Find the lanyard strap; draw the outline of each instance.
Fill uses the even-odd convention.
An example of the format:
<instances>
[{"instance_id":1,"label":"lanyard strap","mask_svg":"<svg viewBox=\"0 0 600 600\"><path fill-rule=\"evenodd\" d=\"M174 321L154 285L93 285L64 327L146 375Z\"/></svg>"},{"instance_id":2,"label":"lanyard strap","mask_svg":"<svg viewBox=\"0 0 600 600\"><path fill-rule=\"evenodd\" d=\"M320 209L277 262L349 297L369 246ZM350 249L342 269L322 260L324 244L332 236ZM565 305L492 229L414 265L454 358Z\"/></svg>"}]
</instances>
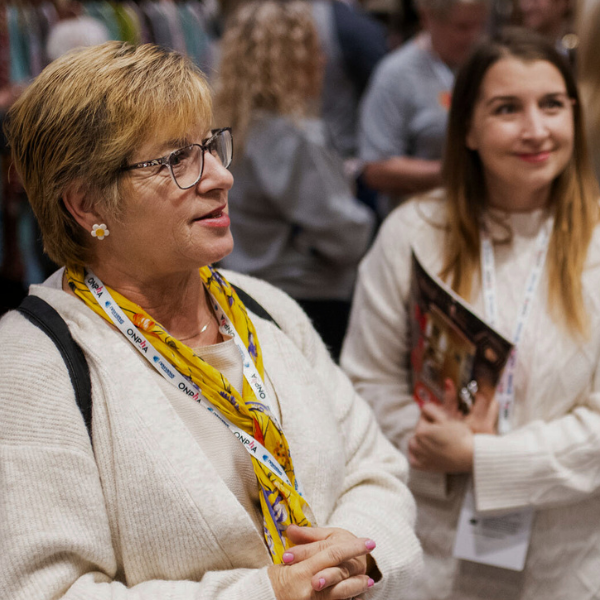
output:
<instances>
[{"instance_id":1,"label":"lanyard strap","mask_svg":"<svg viewBox=\"0 0 600 600\"><path fill-rule=\"evenodd\" d=\"M533 301L544 267L551 236L553 220L549 220L540 230L535 242L535 248L534 261L526 282L523 300L519 309L512 339L514 346L508 360L502 377L496 391L500 404L500 411L498 423L498 430L501 435L510 431L511 426L510 421L514 404L514 377L516 369L516 363L517 347L521 340L524 329L530 315ZM481 238L481 256L482 284L486 319L494 328L498 317L494 251L491 239L487 231L482 229L480 234Z\"/></svg>"},{"instance_id":2,"label":"lanyard strap","mask_svg":"<svg viewBox=\"0 0 600 600\"><path fill-rule=\"evenodd\" d=\"M185 377L158 351L152 345L131 321L114 300L102 282L89 268L85 278L86 285L108 317L113 323L165 380L197 402L229 429L251 456L260 462L286 484L291 487L293 486L284 470L266 447L245 431L234 424L218 411L202 393L201 389L189 379ZM239 335L217 301L211 296L211 300L216 311L222 333L232 336L242 358L244 375L276 427L281 428L271 412L266 388L248 352ZM297 476L295 488L301 496L303 495Z\"/></svg>"}]
</instances>

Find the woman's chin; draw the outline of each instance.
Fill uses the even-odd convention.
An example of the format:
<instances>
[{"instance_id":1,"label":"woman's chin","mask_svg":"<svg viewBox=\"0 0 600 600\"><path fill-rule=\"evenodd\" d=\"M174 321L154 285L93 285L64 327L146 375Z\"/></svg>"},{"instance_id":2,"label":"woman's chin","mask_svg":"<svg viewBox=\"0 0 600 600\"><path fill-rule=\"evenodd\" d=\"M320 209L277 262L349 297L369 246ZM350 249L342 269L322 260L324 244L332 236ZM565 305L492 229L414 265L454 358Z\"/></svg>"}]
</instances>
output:
<instances>
[{"instance_id":1,"label":"woman's chin","mask_svg":"<svg viewBox=\"0 0 600 600\"><path fill-rule=\"evenodd\" d=\"M203 253L202 264L201 266L208 266L206 265L217 263L233 252L234 243L230 233L229 234L211 244L210 252Z\"/></svg>"}]
</instances>

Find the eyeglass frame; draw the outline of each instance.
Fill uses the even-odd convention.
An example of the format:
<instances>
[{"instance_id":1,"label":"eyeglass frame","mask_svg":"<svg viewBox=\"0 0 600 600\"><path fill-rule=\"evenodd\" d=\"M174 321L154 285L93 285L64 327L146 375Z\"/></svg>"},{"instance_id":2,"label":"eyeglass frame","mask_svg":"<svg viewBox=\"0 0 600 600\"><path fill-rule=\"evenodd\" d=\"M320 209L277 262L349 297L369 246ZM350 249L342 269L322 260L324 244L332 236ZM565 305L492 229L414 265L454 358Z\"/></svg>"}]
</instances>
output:
<instances>
[{"instance_id":1,"label":"eyeglass frame","mask_svg":"<svg viewBox=\"0 0 600 600\"><path fill-rule=\"evenodd\" d=\"M224 168L229 168L233 158L233 136L231 127L225 127L211 130L211 135L203 140L200 144L196 143L190 144L174 150L162 157L121 167L121 172L126 172L131 170L156 166L167 166L170 174L173 181L180 189L185 190L189 189L196 185L201 179L203 174L205 162L204 155L208 148L209 143L218 135L226 131L230 132L231 138L231 157L229 163ZM173 172L173 168L169 161L172 155L184 149L193 147L191 146L198 146L202 151L202 165L197 180L188 186L182 187L178 182Z\"/></svg>"}]
</instances>

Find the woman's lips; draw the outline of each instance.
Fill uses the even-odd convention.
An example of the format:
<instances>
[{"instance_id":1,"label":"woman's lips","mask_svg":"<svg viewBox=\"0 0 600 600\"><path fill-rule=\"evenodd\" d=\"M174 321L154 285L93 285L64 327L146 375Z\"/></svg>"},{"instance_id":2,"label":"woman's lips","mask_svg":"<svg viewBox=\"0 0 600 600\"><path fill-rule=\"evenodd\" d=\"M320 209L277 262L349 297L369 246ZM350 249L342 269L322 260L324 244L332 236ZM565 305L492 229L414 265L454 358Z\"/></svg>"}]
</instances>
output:
<instances>
[{"instance_id":1,"label":"woman's lips","mask_svg":"<svg viewBox=\"0 0 600 600\"><path fill-rule=\"evenodd\" d=\"M206 226L213 227L228 227L230 224L230 220L228 215L224 211L224 207L221 207L201 217L195 219L195 222L200 223Z\"/></svg>"},{"instance_id":2,"label":"woman's lips","mask_svg":"<svg viewBox=\"0 0 600 600\"><path fill-rule=\"evenodd\" d=\"M530 153L516 154L520 159L526 162L533 163L541 163L545 161L550 157L551 151L545 151L543 152L534 153Z\"/></svg>"}]
</instances>

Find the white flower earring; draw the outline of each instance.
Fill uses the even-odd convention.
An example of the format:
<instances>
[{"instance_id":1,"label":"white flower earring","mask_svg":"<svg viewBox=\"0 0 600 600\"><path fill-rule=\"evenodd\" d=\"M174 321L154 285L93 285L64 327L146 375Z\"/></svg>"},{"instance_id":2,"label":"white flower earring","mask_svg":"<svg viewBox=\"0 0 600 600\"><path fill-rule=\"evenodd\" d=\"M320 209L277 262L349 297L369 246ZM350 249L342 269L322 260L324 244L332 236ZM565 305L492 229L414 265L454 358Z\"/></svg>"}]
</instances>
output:
<instances>
[{"instance_id":1,"label":"white flower earring","mask_svg":"<svg viewBox=\"0 0 600 600\"><path fill-rule=\"evenodd\" d=\"M108 236L110 232L105 224L94 224L91 233L91 235L99 240L103 240L107 236Z\"/></svg>"}]
</instances>

